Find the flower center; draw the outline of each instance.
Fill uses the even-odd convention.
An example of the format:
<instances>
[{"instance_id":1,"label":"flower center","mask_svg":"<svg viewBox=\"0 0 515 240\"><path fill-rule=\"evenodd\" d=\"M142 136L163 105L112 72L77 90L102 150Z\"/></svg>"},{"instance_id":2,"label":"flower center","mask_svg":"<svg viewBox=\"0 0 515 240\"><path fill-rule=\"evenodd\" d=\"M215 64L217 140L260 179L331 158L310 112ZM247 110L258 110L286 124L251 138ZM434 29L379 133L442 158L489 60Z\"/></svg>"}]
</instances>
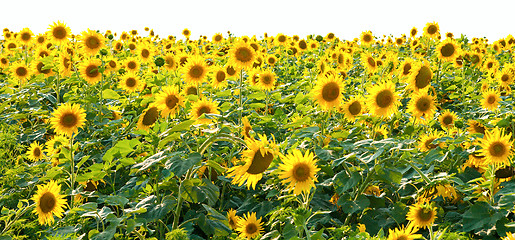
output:
<instances>
[{"instance_id":1,"label":"flower center","mask_svg":"<svg viewBox=\"0 0 515 240\"><path fill-rule=\"evenodd\" d=\"M376 104L381 108L386 108L390 106L393 102L393 95L391 91L389 90L383 90L377 94L376 99Z\"/></svg>"},{"instance_id":2,"label":"flower center","mask_svg":"<svg viewBox=\"0 0 515 240\"><path fill-rule=\"evenodd\" d=\"M28 72L26 68L24 67L18 67L16 70L17 77L18 76L22 77L26 75L27 75Z\"/></svg>"},{"instance_id":3,"label":"flower center","mask_svg":"<svg viewBox=\"0 0 515 240\"><path fill-rule=\"evenodd\" d=\"M204 70L202 66L196 65L192 67L189 71L189 76L193 78L197 78L197 79L201 77L203 74Z\"/></svg>"},{"instance_id":4,"label":"flower center","mask_svg":"<svg viewBox=\"0 0 515 240\"><path fill-rule=\"evenodd\" d=\"M310 174L310 168L304 163L300 163L296 165L295 164L293 171L293 177L296 181L300 182L304 182L305 181L309 178Z\"/></svg>"},{"instance_id":5,"label":"flower center","mask_svg":"<svg viewBox=\"0 0 515 240\"><path fill-rule=\"evenodd\" d=\"M432 219L433 215L433 211L432 213L431 209L425 208L418 210L418 219L422 221L423 222L428 222Z\"/></svg>"},{"instance_id":6,"label":"flower center","mask_svg":"<svg viewBox=\"0 0 515 240\"><path fill-rule=\"evenodd\" d=\"M94 36L90 36L92 37L87 38L86 42L85 42L87 47L90 49L95 49L99 48L100 44L100 42L98 38Z\"/></svg>"},{"instance_id":7,"label":"flower center","mask_svg":"<svg viewBox=\"0 0 515 240\"><path fill-rule=\"evenodd\" d=\"M61 40L65 38L66 38L67 33L65 28L60 26L59 26L55 28L54 27L53 34L53 35L56 39Z\"/></svg>"},{"instance_id":8,"label":"flower center","mask_svg":"<svg viewBox=\"0 0 515 240\"><path fill-rule=\"evenodd\" d=\"M431 102L429 98L425 97L421 97L421 98L417 100L416 106L418 111L422 112L426 112L430 107L431 106Z\"/></svg>"},{"instance_id":9,"label":"flower center","mask_svg":"<svg viewBox=\"0 0 515 240\"><path fill-rule=\"evenodd\" d=\"M504 155L506 151L506 148L504 144L500 142L496 142L492 144L491 144L489 148L489 151L492 156L496 157L500 157Z\"/></svg>"},{"instance_id":10,"label":"flower center","mask_svg":"<svg viewBox=\"0 0 515 240\"><path fill-rule=\"evenodd\" d=\"M38 147L36 147L33 151L33 155L37 158L39 158L41 155L41 149Z\"/></svg>"},{"instance_id":11,"label":"flower center","mask_svg":"<svg viewBox=\"0 0 515 240\"><path fill-rule=\"evenodd\" d=\"M427 33L431 35L435 34L437 31L437 27L434 25L430 25L427 29Z\"/></svg>"},{"instance_id":12,"label":"flower center","mask_svg":"<svg viewBox=\"0 0 515 240\"><path fill-rule=\"evenodd\" d=\"M78 121L77 116L73 113L65 113L61 118L60 124L64 126L64 127L69 128L76 126Z\"/></svg>"},{"instance_id":13,"label":"flower center","mask_svg":"<svg viewBox=\"0 0 515 240\"><path fill-rule=\"evenodd\" d=\"M422 89L429 85L432 75L431 70L426 66L422 66L419 71L416 77L415 78L415 84L417 88Z\"/></svg>"},{"instance_id":14,"label":"flower center","mask_svg":"<svg viewBox=\"0 0 515 240\"><path fill-rule=\"evenodd\" d=\"M158 116L158 112L157 107L153 107L149 109L148 109L143 118L142 123L145 126L149 126L153 124L157 121Z\"/></svg>"},{"instance_id":15,"label":"flower center","mask_svg":"<svg viewBox=\"0 0 515 240\"><path fill-rule=\"evenodd\" d=\"M150 55L150 53L148 49L143 49L141 52L141 56L144 58L148 58Z\"/></svg>"},{"instance_id":16,"label":"flower center","mask_svg":"<svg viewBox=\"0 0 515 240\"><path fill-rule=\"evenodd\" d=\"M99 74L98 67L95 65L89 65L86 69L86 75L91 78L94 78L98 76Z\"/></svg>"},{"instance_id":17,"label":"flower center","mask_svg":"<svg viewBox=\"0 0 515 240\"><path fill-rule=\"evenodd\" d=\"M166 102L166 106L170 109L171 109L175 108L178 102L178 98L174 95L169 95L168 97L167 95Z\"/></svg>"},{"instance_id":18,"label":"flower center","mask_svg":"<svg viewBox=\"0 0 515 240\"><path fill-rule=\"evenodd\" d=\"M448 43L444 45L441 49L441 53L443 57L449 57L453 55L455 51L455 49L452 43Z\"/></svg>"},{"instance_id":19,"label":"flower center","mask_svg":"<svg viewBox=\"0 0 515 240\"><path fill-rule=\"evenodd\" d=\"M218 71L216 75L216 81L218 82L222 82L224 81L226 77L225 75L226 75L224 71Z\"/></svg>"},{"instance_id":20,"label":"flower center","mask_svg":"<svg viewBox=\"0 0 515 240\"><path fill-rule=\"evenodd\" d=\"M245 229L247 234L250 235L254 234L257 230L257 226L253 223L250 223L246 225L246 229Z\"/></svg>"},{"instance_id":21,"label":"flower center","mask_svg":"<svg viewBox=\"0 0 515 240\"><path fill-rule=\"evenodd\" d=\"M337 99L339 95L339 87L337 83L333 82L328 82L330 83L325 84L322 90L322 97L325 101L330 102L331 102Z\"/></svg>"},{"instance_id":22,"label":"flower center","mask_svg":"<svg viewBox=\"0 0 515 240\"><path fill-rule=\"evenodd\" d=\"M409 74L411 69L411 65L410 63L406 63L403 68L403 75L407 75Z\"/></svg>"},{"instance_id":23,"label":"flower center","mask_svg":"<svg viewBox=\"0 0 515 240\"><path fill-rule=\"evenodd\" d=\"M130 77L126 79L126 85L127 87L132 88L136 85L136 81L137 82L135 78L131 77Z\"/></svg>"},{"instance_id":24,"label":"flower center","mask_svg":"<svg viewBox=\"0 0 515 240\"><path fill-rule=\"evenodd\" d=\"M245 47L241 47L236 50L235 56L238 61L245 63L251 61L252 57L253 56L251 50Z\"/></svg>"},{"instance_id":25,"label":"flower center","mask_svg":"<svg viewBox=\"0 0 515 240\"><path fill-rule=\"evenodd\" d=\"M53 193L49 192L45 192L40 198L40 207L42 212L45 213L45 214L50 212L55 208L56 204L56 199Z\"/></svg>"},{"instance_id":26,"label":"flower center","mask_svg":"<svg viewBox=\"0 0 515 240\"><path fill-rule=\"evenodd\" d=\"M361 111L362 107L360 102L358 101L356 101L351 104L350 104L348 109L351 114L352 115L354 116L359 114Z\"/></svg>"}]
</instances>

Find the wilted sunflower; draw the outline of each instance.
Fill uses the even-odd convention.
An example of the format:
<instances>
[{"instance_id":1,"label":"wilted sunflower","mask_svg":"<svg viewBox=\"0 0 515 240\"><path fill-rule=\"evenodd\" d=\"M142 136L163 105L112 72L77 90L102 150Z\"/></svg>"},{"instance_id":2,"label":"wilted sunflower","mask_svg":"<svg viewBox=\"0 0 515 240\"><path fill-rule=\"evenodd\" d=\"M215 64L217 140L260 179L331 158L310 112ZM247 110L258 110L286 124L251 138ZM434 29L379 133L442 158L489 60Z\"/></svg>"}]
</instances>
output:
<instances>
[{"instance_id":1,"label":"wilted sunflower","mask_svg":"<svg viewBox=\"0 0 515 240\"><path fill-rule=\"evenodd\" d=\"M98 53L100 49L104 47L105 45L105 39L103 35L95 31L88 29L87 31L83 31L80 36L82 51L87 54L87 55L92 56Z\"/></svg>"},{"instance_id":2,"label":"wilted sunflower","mask_svg":"<svg viewBox=\"0 0 515 240\"><path fill-rule=\"evenodd\" d=\"M440 43L436 48L436 52L438 53L438 58L445 61L451 62L455 60L455 58L459 56L460 54L461 49L460 48L453 39L449 38Z\"/></svg>"},{"instance_id":3,"label":"wilted sunflower","mask_svg":"<svg viewBox=\"0 0 515 240\"><path fill-rule=\"evenodd\" d=\"M421 137L420 135L419 145L418 148L422 151L428 151L435 148L439 146L442 147L446 146L444 145L446 144L442 142L438 144L433 143L433 141L439 138L443 137L443 135L441 132L435 131L429 131L428 133L424 133Z\"/></svg>"},{"instance_id":4,"label":"wilted sunflower","mask_svg":"<svg viewBox=\"0 0 515 240\"><path fill-rule=\"evenodd\" d=\"M247 43L243 41L238 41L240 42L235 43L231 49L229 53L229 63L236 67L243 68L247 69L252 67L257 55L254 49Z\"/></svg>"},{"instance_id":5,"label":"wilted sunflower","mask_svg":"<svg viewBox=\"0 0 515 240\"><path fill-rule=\"evenodd\" d=\"M259 72L259 77L257 86L259 86L261 90L272 91L275 87L276 78L275 73L270 70L264 70Z\"/></svg>"},{"instance_id":6,"label":"wilted sunflower","mask_svg":"<svg viewBox=\"0 0 515 240\"><path fill-rule=\"evenodd\" d=\"M401 104L399 100L399 96L397 92L395 92L395 84L391 82L383 82L385 83L378 84L371 86L368 90L369 94L367 98L368 110L375 116L388 117L397 112L399 104Z\"/></svg>"},{"instance_id":7,"label":"wilted sunflower","mask_svg":"<svg viewBox=\"0 0 515 240\"><path fill-rule=\"evenodd\" d=\"M142 85L143 85L138 74L133 72L128 72L126 73L120 77L119 86L126 91L130 93L141 90Z\"/></svg>"},{"instance_id":8,"label":"wilted sunflower","mask_svg":"<svg viewBox=\"0 0 515 240\"><path fill-rule=\"evenodd\" d=\"M140 116L138 120L137 127L142 130L147 131L153 126L158 119L159 117L159 112L157 106L154 105L156 104L150 104L144 112Z\"/></svg>"},{"instance_id":9,"label":"wilted sunflower","mask_svg":"<svg viewBox=\"0 0 515 240\"><path fill-rule=\"evenodd\" d=\"M431 38L436 39L439 34L439 30L440 31L438 23L434 22L432 23L427 23L425 27L424 28L424 36L430 37Z\"/></svg>"},{"instance_id":10,"label":"wilted sunflower","mask_svg":"<svg viewBox=\"0 0 515 240\"><path fill-rule=\"evenodd\" d=\"M212 79L211 84L215 89L222 88L226 87L228 84L227 79L227 75L224 69L220 67L216 66L212 72Z\"/></svg>"},{"instance_id":11,"label":"wilted sunflower","mask_svg":"<svg viewBox=\"0 0 515 240\"><path fill-rule=\"evenodd\" d=\"M31 69L23 62L25 61L19 61L14 63L13 63L10 68L11 69L10 71L14 77L15 77L22 81L26 80L31 74Z\"/></svg>"},{"instance_id":12,"label":"wilted sunflower","mask_svg":"<svg viewBox=\"0 0 515 240\"><path fill-rule=\"evenodd\" d=\"M232 228L230 229L236 230L238 226L238 223L241 219L242 218L236 215L237 211L233 209L229 209L227 213L227 217L229 225Z\"/></svg>"},{"instance_id":13,"label":"wilted sunflower","mask_svg":"<svg viewBox=\"0 0 515 240\"><path fill-rule=\"evenodd\" d=\"M454 122L456 121L457 117L456 113L453 112L449 110L445 110L439 117L439 121L442 127L442 128L447 129L453 128L454 126Z\"/></svg>"},{"instance_id":14,"label":"wilted sunflower","mask_svg":"<svg viewBox=\"0 0 515 240\"><path fill-rule=\"evenodd\" d=\"M408 110L412 115L415 119L415 123L424 123L428 121L433 119L436 109L435 103L433 97L425 92L417 92L412 96L411 100L408 105Z\"/></svg>"},{"instance_id":15,"label":"wilted sunflower","mask_svg":"<svg viewBox=\"0 0 515 240\"><path fill-rule=\"evenodd\" d=\"M421 234L415 234L419 229L415 226L412 225L414 224L409 224L408 226L400 228L397 228L394 230L389 229L389 234L387 240L411 240L423 238Z\"/></svg>"},{"instance_id":16,"label":"wilted sunflower","mask_svg":"<svg viewBox=\"0 0 515 240\"><path fill-rule=\"evenodd\" d=\"M373 36L371 31L365 31L367 32L362 32L360 36L360 41L362 45L369 45L373 44L375 40L374 41L374 36Z\"/></svg>"},{"instance_id":17,"label":"wilted sunflower","mask_svg":"<svg viewBox=\"0 0 515 240\"><path fill-rule=\"evenodd\" d=\"M413 91L427 90L430 85L433 73L432 72L430 66L428 62L422 62L424 63L419 63L412 67L410 76L409 77L408 81L410 84L411 89L415 90Z\"/></svg>"},{"instance_id":18,"label":"wilted sunflower","mask_svg":"<svg viewBox=\"0 0 515 240\"><path fill-rule=\"evenodd\" d=\"M491 164L497 167L510 166L513 153L512 147L513 145L513 141L510 141L511 133L505 135L503 130L496 127L496 128L486 131L484 138L479 139L481 148L480 152L485 158L486 164Z\"/></svg>"},{"instance_id":19,"label":"wilted sunflower","mask_svg":"<svg viewBox=\"0 0 515 240\"><path fill-rule=\"evenodd\" d=\"M312 188L315 188L315 182L317 181L316 174L320 169L316 167L316 161L314 157L313 153L308 150L303 155L299 149L295 149L291 152L286 155L281 155L282 163L278 167L279 173L279 177L282 181L283 184L287 184L289 191L293 191L294 195L298 195L303 192L309 194Z\"/></svg>"},{"instance_id":20,"label":"wilted sunflower","mask_svg":"<svg viewBox=\"0 0 515 240\"><path fill-rule=\"evenodd\" d=\"M278 153L278 148L274 141L269 142L266 136L262 135L259 135L260 140L256 140L251 138L246 138L245 141L247 148L242 154L244 165L234 166L227 171L227 177L233 177L232 183L240 186L246 183L248 189L255 189L257 182L261 179L263 174L268 168L275 157Z\"/></svg>"},{"instance_id":21,"label":"wilted sunflower","mask_svg":"<svg viewBox=\"0 0 515 240\"><path fill-rule=\"evenodd\" d=\"M89 58L81 63L78 69L82 76L85 80L87 82L90 84L94 84L100 81L102 77L102 75L99 71L99 69L102 63L100 59L94 58Z\"/></svg>"},{"instance_id":22,"label":"wilted sunflower","mask_svg":"<svg viewBox=\"0 0 515 240\"><path fill-rule=\"evenodd\" d=\"M71 29L64 24L59 21L56 24L54 21L54 24L50 26L48 33L47 31L47 36L49 40L53 43L57 45L60 45L67 42L69 37L71 37Z\"/></svg>"},{"instance_id":23,"label":"wilted sunflower","mask_svg":"<svg viewBox=\"0 0 515 240\"><path fill-rule=\"evenodd\" d=\"M66 203L64 196L60 194L61 188L56 182L52 180L45 185L37 185L38 189L35 195L31 198L35 203L36 207L33 212L38 214L38 218L40 225L51 225L54 221L53 214L60 218L62 217Z\"/></svg>"},{"instance_id":24,"label":"wilted sunflower","mask_svg":"<svg viewBox=\"0 0 515 240\"><path fill-rule=\"evenodd\" d=\"M165 86L156 96L155 102L158 108L161 112L161 116L168 116L173 117L178 111L181 106L184 107L184 98L180 92L179 88L175 86Z\"/></svg>"},{"instance_id":25,"label":"wilted sunflower","mask_svg":"<svg viewBox=\"0 0 515 240\"><path fill-rule=\"evenodd\" d=\"M315 99L321 107L322 109L326 110L330 110L334 107L339 107L341 103L343 95L342 93L343 89L343 83L341 79L337 76L333 75L327 76L319 76L316 86L313 88L312 92Z\"/></svg>"},{"instance_id":26,"label":"wilted sunflower","mask_svg":"<svg viewBox=\"0 0 515 240\"><path fill-rule=\"evenodd\" d=\"M236 230L241 234L238 235L242 238L252 239L258 236L264 231L262 225L261 218L257 220L256 213L254 212L252 213L248 213L241 218L238 222L238 226Z\"/></svg>"},{"instance_id":27,"label":"wilted sunflower","mask_svg":"<svg viewBox=\"0 0 515 240\"><path fill-rule=\"evenodd\" d=\"M73 134L78 132L78 128L81 128L84 124L86 120L85 118L86 116L85 110L81 108L79 104L66 103L61 105L53 112L53 116L50 120L51 125L58 134L63 134L69 137Z\"/></svg>"},{"instance_id":28,"label":"wilted sunflower","mask_svg":"<svg viewBox=\"0 0 515 240\"><path fill-rule=\"evenodd\" d=\"M483 99L481 100L481 104L484 109L487 109L493 111L497 109L499 104L500 99L501 101L499 94L494 90L488 90L483 93Z\"/></svg>"},{"instance_id":29,"label":"wilted sunflower","mask_svg":"<svg viewBox=\"0 0 515 240\"><path fill-rule=\"evenodd\" d=\"M428 202L423 201L418 203L417 203L409 207L409 211L406 217L408 221L412 221L413 225L420 228L426 228L431 226L434 222L436 218L436 207L431 207Z\"/></svg>"},{"instance_id":30,"label":"wilted sunflower","mask_svg":"<svg viewBox=\"0 0 515 240\"><path fill-rule=\"evenodd\" d=\"M362 96L355 96L345 102L341 108L344 114L344 117L349 121L354 121L356 117L364 113L366 108L365 107L365 102Z\"/></svg>"},{"instance_id":31,"label":"wilted sunflower","mask_svg":"<svg viewBox=\"0 0 515 240\"><path fill-rule=\"evenodd\" d=\"M27 156L30 160L35 161L37 161L43 158L44 156L42 146L37 142L33 142L30 146L27 152Z\"/></svg>"},{"instance_id":32,"label":"wilted sunflower","mask_svg":"<svg viewBox=\"0 0 515 240\"><path fill-rule=\"evenodd\" d=\"M198 124L208 124L212 123L213 120L206 117L202 118L201 117L205 114L220 114L220 113L218 109L218 104L216 101L212 101L207 99L200 99L192 105L190 113L190 119L196 120L197 125Z\"/></svg>"},{"instance_id":33,"label":"wilted sunflower","mask_svg":"<svg viewBox=\"0 0 515 240\"><path fill-rule=\"evenodd\" d=\"M209 71L208 65L206 63L204 59L200 56L189 56L188 59L187 63L182 67L181 72L183 75L185 82L189 84L200 84L204 82Z\"/></svg>"}]
</instances>

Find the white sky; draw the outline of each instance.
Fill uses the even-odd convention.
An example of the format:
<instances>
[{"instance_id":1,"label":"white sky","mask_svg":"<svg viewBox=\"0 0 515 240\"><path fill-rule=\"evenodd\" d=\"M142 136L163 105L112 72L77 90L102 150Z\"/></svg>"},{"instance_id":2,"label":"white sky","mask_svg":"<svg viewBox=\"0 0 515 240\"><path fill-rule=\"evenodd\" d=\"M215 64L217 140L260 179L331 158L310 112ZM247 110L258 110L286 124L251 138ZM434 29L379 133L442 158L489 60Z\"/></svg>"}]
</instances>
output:
<instances>
[{"instance_id":1,"label":"white sky","mask_svg":"<svg viewBox=\"0 0 515 240\"><path fill-rule=\"evenodd\" d=\"M435 21L439 24L442 35L452 31L458 38L462 32L469 37L488 37L490 43L511 33L515 36L515 20L513 12L513 4L508 1L459 1L449 0L413 1L401 0L306 1L266 0L257 1L231 0L190 0L170 1L144 0L133 1L89 0L84 1L43 0L9 0L1 3L0 28L6 27L15 32L28 26L35 34L45 32L53 22L62 21L76 34L88 29L104 31L108 29L118 33L135 29L142 35L147 33L143 31L146 26L150 27L161 37L172 35L182 37L181 33L184 28L191 29L193 39L197 39L200 34L210 37L219 31L225 35L228 29L237 36L251 35L262 36L265 31L271 36L281 32L290 36L297 34L302 38L309 34L319 34L324 36L331 31L341 39L351 40L360 35L362 31L371 30L375 36L390 35L397 37L404 33L408 35L411 28L416 26L420 34L426 23Z\"/></svg>"}]
</instances>

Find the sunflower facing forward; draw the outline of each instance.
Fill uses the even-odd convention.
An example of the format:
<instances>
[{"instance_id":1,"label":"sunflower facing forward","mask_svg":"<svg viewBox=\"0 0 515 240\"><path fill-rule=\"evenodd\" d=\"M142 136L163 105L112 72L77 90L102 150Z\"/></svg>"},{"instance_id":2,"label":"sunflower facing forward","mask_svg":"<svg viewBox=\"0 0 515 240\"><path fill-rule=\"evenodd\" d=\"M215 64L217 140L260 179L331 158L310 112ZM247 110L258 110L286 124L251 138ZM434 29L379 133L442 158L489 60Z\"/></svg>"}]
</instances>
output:
<instances>
[{"instance_id":1,"label":"sunflower facing forward","mask_svg":"<svg viewBox=\"0 0 515 240\"><path fill-rule=\"evenodd\" d=\"M303 156L300 150L294 149L292 152L286 155L281 155L282 162L278 167L279 171L279 177L282 181L283 184L288 184L288 189L296 195L303 193L309 194L310 190L315 187L314 181L317 182L316 173L321 169L317 168L313 153L306 151Z\"/></svg>"},{"instance_id":2,"label":"sunflower facing forward","mask_svg":"<svg viewBox=\"0 0 515 240\"><path fill-rule=\"evenodd\" d=\"M184 98L180 92L179 88L175 86L165 86L160 93L157 94L155 103L160 111L162 116L169 116L173 117L178 111L181 106L184 107Z\"/></svg>"},{"instance_id":3,"label":"sunflower facing forward","mask_svg":"<svg viewBox=\"0 0 515 240\"><path fill-rule=\"evenodd\" d=\"M334 107L339 107L341 103L342 99L343 84L340 78L333 75L328 76L320 77L317 82L316 86L312 90L314 97L317 101L321 108L325 110L330 110Z\"/></svg>"},{"instance_id":4,"label":"sunflower facing forward","mask_svg":"<svg viewBox=\"0 0 515 240\"><path fill-rule=\"evenodd\" d=\"M409 207L409 211L407 215L407 220L412 221L414 226L421 228L426 228L431 226L434 222L436 218L436 207L431 207L428 203L423 201L413 205Z\"/></svg>"},{"instance_id":5,"label":"sunflower facing forward","mask_svg":"<svg viewBox=\"0 0 515 240\"><path fill-rule=\"evenodd\" d=\"M59 21L56 24L54 21L54 24L50 26L48 33L47 31L47 36L49 40L53 43L57 45L61 45L62 43L66 43L71 35L71 29L68 27L63 23Z\"/></svg>"},{"instance_id":6,"label":"sunflower facing forward","mask_svg":"<svg viewBox=\"0 0 515 240\"><path fill-rule=\"evenodd\" d=\"M257 220L256 213L254 212L252 213L248 213L241 218L238 222L238 226L236 230L241 234L238 235L242 238L252 239L258 236L264 231L262 225L261 218Z\"/></svg>"},{"instance_id":7,"label":"sunflower facing forward","mask_svg":"<svg viewBox=\"0 0 515 240\"><path fill-rule=\"evenodd\" d=\"M83 61L79 67L79 71L86 82L90 84L94 84L100 81L102 77L102 75L99 70L99 69L101 65L102 64L100 59L92 58L91 57L90 59Z\"/></svg>"},{"instance_id":8,"label":"sunflower facing forward","mask_svg":"<svg viewBox=\"0 0 515 240\"><path fill-rule=\"evenodd\" d=\"M202 57L198 56L189 56L188 59L187 63L182 67L181 71L183 75L185 82L189 84L200 84L204 82L208 73L208 67L205 61Z\"/></svg>"},{"instance_id":9,"label":"sunflower facing forward","mask_svg":"<svg viewBox=\"0 0 515 240\"><path fill-rule=\"evenodd\" d=\"M485 157L486 164L491 164L497 167L500 166L509 166L513 155L512 145L513 147L513 141L510 141L511 133L505 135L503 130L496 128L486 131L484 138L480 139L480 145L482 148L480 151L481 155Z\"/></svg>"},{"instance_id":10,"label":"sunflower facing forward","mask_svg":"<svg viewBox=\"0 0 515 240\"><path fill-rule=\"evenodd\" d=\"M78 128L81 128L84 124L86 120L86 115L85 111L81 108L79 104L64 103L66 104L61 105L54 111L53 116L50 120L52 126L58 134L63 134L69 137L73 134L78 132Z\"/></svg>"},{"instance_id":11,"label":"sunflower facing forward","mask_svg":"<svg viewBox=\"0 0 515 240\"><path fill-rule=\"evenodd\" d=\"M105 46L105 40L103 35L97 32L96 32L89 29L86 31L82 32L80 37L81 41L81 43L82 51L90 56L94 55L99 52L99 50Z\"/></svg>"},{"instance_id":12,"label":"sunflower facing forward","mask_svg":"<svg viewBox=\"0 0 515 240\"><path fill-rule=\"evenodd\" d=\"M27 156L30 160L35 161L42 159L44 156L42 146L37 142L33 142L30 146L27 152Z\"/></svg>"},{"instance_id":13,"label":"sunflower facing forward","mask_svg":"<svg viewBox=\"0 0 515 240\"><path fill-rule=\"evenodd\" d=\"M275 157L278 153L278 148L274 141L269 142L266 136L262 135L259 135L260 140L256 140L251 138L246 138L245 142L248 149L242 152L242 156L245 163L244 165L234 166L227 171L229 177L233 177L232 183L240 186L246 183L247 187L254 189L258 181L262 178L263 174L268 168Z\"/></svg>"},{"instance_id":14,"label":"sunflower facing forward","mask_svg":"<svg viewBox=\"0 0 515 240\"><path fill-rule=\"evenodd\" d=\"M415 123L424 123L428 121L433 119L436 109L436 107L432 96L427 94L426 92L417 92L412 98L408 105L408 110L412 115L415 119Z\"/></svg>"},{"instance_id":15,"label":"sunflower facing forward","mask_svg":"<svg viewBox=\"0 0 515 240\"><path fill-rule=\"evenodd\" d=\"M438 54L438 58L448 62L453 62L457 56L458 57L460 54L460 48L453 39L447 38L449 39L447 39L443 41L437 46L436 51Z\"/></svg>"},{"instance_id":16,"label":"sunflower facing forward","mask_svg":"<svg viewBox=\"0 0 515 240\"><path fill-rule=\"evenodd\" d=\"M230 51L229 56L229 63L239 68L247 68L247 69L252 67L257 55L254 49L247 43L243 41L238 41L240 42L235 43Z\"/></svg>"},{"instance_id":17,"label":"sunflower facing forward","mask_svg":"<svg viewBox=\"0 0 515 240\"><path fill-rule=\"evenodd\" d=\"M483 93L483 99L481 100L481 104L484 109L487 109L493 111L497 109L499 104L500 98L499 93L498 93L494 90L488 90Z\"/></svg>"},{"instance_id":18,"label":"sunflower facing forward","mask_svg":"<svg viewBox=\"0 0 515 240\"><path fill-rule=\"evenodd\" d=\"M341 109L342 112L343 110L344 116L348 121L354 121L356 117L363 114L366 110L363 97L359 96L355 96L350 99L344 103Z\"/></svg>"},{"instance_id":19,"label":"sunflower facing forward","mask_svg":"<svg viewBox=\"0 0 515 240\"><path fill-rule=\"evenodd\" d=\"M60 195L61 187L55 181L51 181L45 185L37 185L38 189L36 194L31 198L36 203L36 208L33 212L38 214L38 220L41 225L51 225L54 221L53 214L60 218L62 217L66 203L64 196Z\"/></svg>"},{"instance_id":20,"label":"sunflower facing forward","mask_svg":"<svg viewBox=\"0 0 515 240\"><path fill-rule=\"evenodd\" d=\"M367 102L369 111L375 116L388 117L397 112L399 104L401 104L399 100L399 95L395 91L395 84L391 82L385 82L383 83L374 85L368 90L369 94L367 98Z\"/></svg>"},{"instance_id":21,"label":"sunflower facing forward","mask_svg":"<svg viewBox=\"0 0 515 240\"><path fill-rule=\"evenodd\" d=\"M206 117L207 118L200 118L205 114L220 114L219 110L218 109L218 104L216 101L212 101L207 99L200 99L192 105L190 113L190 118L197 121L195 122L198 124L208 124L212 123L213 120Z\"/></svg>"}]
</instances>

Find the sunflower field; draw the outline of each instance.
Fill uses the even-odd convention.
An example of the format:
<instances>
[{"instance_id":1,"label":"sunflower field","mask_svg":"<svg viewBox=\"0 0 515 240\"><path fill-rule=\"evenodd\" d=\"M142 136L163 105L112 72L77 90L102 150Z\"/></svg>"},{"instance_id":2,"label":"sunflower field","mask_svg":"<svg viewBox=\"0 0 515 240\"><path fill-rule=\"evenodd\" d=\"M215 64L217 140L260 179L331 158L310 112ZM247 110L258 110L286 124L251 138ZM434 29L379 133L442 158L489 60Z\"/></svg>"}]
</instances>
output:
<instances>
[{"instance_id":1,"label":"sunflower field","mask_svg":"<svg viewBox=\"0 0 515 240\"><path fill-rule=\"evenodd\" d=\"M190 30L186 29L178 36L159 37L150 28L119 33L85 30L75 36L64 22L54 22L45 33L35 34L28 28L15 32L5 28L0 43L0 239L167 239L381 239L386 240L515 239L515 170L513 166L515 119L512 87L515 79L515 38L511 35L495 41L441 33L437 22L428 23L420 31L415 27L403 36L375 36L368 30L351 40L338 39L334 33L301 37L294 35L235 36L229 32L192 40Z\"/></svg>"}]
</instances>

